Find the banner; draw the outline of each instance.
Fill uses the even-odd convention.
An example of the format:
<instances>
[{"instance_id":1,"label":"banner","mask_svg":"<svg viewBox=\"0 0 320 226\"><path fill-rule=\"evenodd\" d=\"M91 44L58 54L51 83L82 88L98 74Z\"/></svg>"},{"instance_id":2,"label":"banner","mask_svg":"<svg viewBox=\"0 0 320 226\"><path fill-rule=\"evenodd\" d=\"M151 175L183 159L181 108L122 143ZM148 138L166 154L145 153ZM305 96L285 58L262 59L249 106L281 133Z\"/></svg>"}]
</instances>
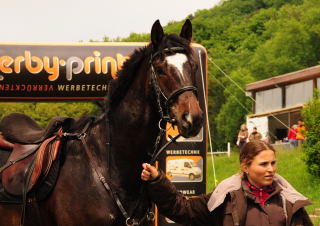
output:
<instances>
[{"instance_id":1,"label":"banner","mask_svg":"<svg viewBox=\"0 0 320 226\"><path fill-rule=\"evenodd\" d=\"M56 100L61 99L71 100L82 99L101 99L106 95L108 82L112 79L115 79L117 71L122 67L123 63L133 51L134 49L143 47L148 43L108 43L70 44L66 45L60 44L0 44L0 100L34 100L52 99Z\"/></svg>"}]
</instances>

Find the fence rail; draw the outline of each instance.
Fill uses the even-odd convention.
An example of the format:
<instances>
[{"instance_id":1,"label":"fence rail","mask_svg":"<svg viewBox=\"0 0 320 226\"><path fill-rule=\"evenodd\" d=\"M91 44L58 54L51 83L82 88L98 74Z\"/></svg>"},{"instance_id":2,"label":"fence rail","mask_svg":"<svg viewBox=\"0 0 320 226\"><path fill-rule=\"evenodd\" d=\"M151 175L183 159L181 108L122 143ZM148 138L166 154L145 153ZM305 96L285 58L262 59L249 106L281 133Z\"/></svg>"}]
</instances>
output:
<instances>
[{"instance_id":1,"label":"fence rail","mask_svg":"<svg viewBox=\"0 0 320 226\"><path fill-rule=\"evenodd\" d=\"M229 158L231 154L231 149L230 142L228 142L227 147L227 151L216 151L218 152L212 151L214 152L211 151L206 154L210 155L225 154L227 154Z\"/></svg>"}]
</instances>

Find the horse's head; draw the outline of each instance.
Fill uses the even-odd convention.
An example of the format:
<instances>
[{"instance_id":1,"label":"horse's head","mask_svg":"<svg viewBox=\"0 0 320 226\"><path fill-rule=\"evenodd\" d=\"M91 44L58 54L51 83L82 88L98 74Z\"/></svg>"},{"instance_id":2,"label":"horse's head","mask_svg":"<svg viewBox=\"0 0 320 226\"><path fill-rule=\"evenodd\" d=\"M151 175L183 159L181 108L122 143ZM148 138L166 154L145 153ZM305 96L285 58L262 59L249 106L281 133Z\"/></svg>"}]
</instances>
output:
<instances>
[{"instance_id":1,"label":"horse's head","mask_svg":"<svg viewBox=\"0 0 320 226\"><path fill-rule=\"evenodd\" d=\"M151 81L157 94L159 107L161 112L161 105L164 106L163 115L167 115L170 121L178 126L178 129L181 135L187 138L198 134L203 124L203 113L200 108L197 96L197 91L195 83L195 77L197 69L197 63L193 55L192 49L190 46L192 34L192 26L189 19L185 22L179 35L173 34L164 34L162 27L158 19L153 25L151 32L151 39L153 50L151 61Z\"/></svg>"}]
</instances>

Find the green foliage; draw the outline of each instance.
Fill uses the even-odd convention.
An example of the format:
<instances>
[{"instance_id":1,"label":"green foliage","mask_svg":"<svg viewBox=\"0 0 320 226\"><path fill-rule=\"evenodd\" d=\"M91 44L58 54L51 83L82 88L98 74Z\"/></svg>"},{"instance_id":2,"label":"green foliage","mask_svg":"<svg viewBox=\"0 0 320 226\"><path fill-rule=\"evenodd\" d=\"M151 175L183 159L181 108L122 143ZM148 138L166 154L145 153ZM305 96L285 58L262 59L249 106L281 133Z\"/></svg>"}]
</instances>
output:
<instances>
[{"instance_id":1,"label":"green foliage","mask_svg":"<svg viewBox=\"0 0 320 226\"><path fill-rule=\"evenodd\" d=\"M307 130L306 138L307 137L305 144L303 145L305 153L305 161L308 166L308 170L311 174L320 178L320 100L319 96L318 91L315 91L314 97L303 109L302 114Z\"/></svg>"},{"instance_id":2,"label":"green foliage","mask_svg":"<svg viewBox=\"0 0 320 226\"><path fill-rule=\"evenodd\" d=\"M56 116L66 116L71 117L76 119L83 115L96 115L100 113L100 110L98 106L91 102L57 102L41 103L43 102L35 103L20 103L22 102L14 103L10 103L2 102L0 110L0 118L10 113L16 112L26 114L32 118L44 128L52 118Z\"/></svg>"},{"instance_id":3,"label":"green foliage","mask_svg":"<svg viewBox=\"0 0 320 226\"><path fill-rule=\"evenodd\" d=\"M289 19L284 19L276 22L272 21L266 25L267 29L265 33L271 33L267 35L272 37L271 38L258 47L251 61L251 65L250 69L255 75L256 73L258 79L262 79L281 74L297 70L317 64L316 54L313 50L313 44L311 41L311 35L307 30L304 24L303 24L294 18ZM294 10L288 7L285 9L281 10L280 14L282 13L286 16L289 12L293 15L300 14L299 10Z\"/></svg>"},{"instance_id":4,"label":"green foliage","mask_svg":"<svg viewBox=\"0 0 320 226\"><path fill-rule=\"evenodd\" d=\"M215 120L217 127L219 130L216 137L216 144L218 148L223 148L227 142L235 143L235 131L238 131L239 127L237 123L242 122L242 124L245 120L245 116L251 104L246 98L245 96L235 84L231 84L224 90L227 100L222 106ZM240 85L242 89L243 89L246 82L254 81L248 70L243 69L239 69L231 74L233 81Z\"/></svg>"},{"instance_id":5,"label":"green foliage","mask_svg":"<svg viewBox=\"0 0 320 226\"><path fill-rule=\"evenodd\" d=\"M129 37L117 40L117 41L130 42L149 42L150 40L150 35L147 33L139 34L135 33L131 33L129 36Z\"/></svg>"}]
</instances>

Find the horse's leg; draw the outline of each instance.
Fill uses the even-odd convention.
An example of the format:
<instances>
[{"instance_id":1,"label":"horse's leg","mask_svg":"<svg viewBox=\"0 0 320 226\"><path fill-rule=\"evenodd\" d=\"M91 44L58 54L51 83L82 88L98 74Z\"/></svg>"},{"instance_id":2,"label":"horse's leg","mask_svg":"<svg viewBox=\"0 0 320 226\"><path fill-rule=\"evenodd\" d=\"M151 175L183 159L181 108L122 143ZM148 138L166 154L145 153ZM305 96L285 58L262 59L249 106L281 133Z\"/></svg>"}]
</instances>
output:
<instances>
[{"instance_id":1,"label":"horse's leg","mask_svg":"<svg viewBox=\"0 0 320 226\"><path fill-rule=\"evenodd\" d=\"M21 206L13 205L0 205L0 226L16 226L20 225L21 213Z\"/></svg>"}]
</instances>

